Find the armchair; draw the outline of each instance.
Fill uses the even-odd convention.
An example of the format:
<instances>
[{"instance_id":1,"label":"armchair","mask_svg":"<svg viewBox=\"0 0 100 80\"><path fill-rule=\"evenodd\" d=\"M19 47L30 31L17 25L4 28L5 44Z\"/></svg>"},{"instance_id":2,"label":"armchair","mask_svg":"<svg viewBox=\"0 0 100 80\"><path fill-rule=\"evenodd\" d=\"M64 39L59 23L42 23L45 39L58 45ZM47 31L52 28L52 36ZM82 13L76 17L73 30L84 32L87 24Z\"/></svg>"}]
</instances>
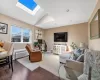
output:
<instances>
[{"instance_id":1,"label":"armchair","mask_svg":"<svg viewBox=\"0 0 100 80\"><path fill-rule=\"evenodd\" d=\"M69 52L65 52L59 55L59 59L60 63L64 63L65 65L66 61L66 60L70 59L71 55L72 55L73 51Z\"/></svg>"},{"instance_id":2,"label":"armchair","mask_svg":"<svg viewBox=\"0 0 100 80\"><path fill-rule=\"evenodd\" d=\"M100 51L87 51L85 54L84 60L84 64L83 64L80 62L74 61L70 61L68 60L65 66L64 66L66 70L66 71L70 77L70 80L100 80ZM78 72L83 72L78 78L73 71L73 70L80 71Z\"/></svg>"},{"instance_id":3,"label":"armchair","mask_svg":"<svg viewBox=\"0 0 100 80\"><path fill-rule=\"evenodd\" d=\"M13 72L13 63L12 59L13 51L13 44L8 42L4 42L4 44L1 52L0 53L0 67L7 65L9 65L9 69L11 66Z\"/></svg>"},{"instance_id":4,"label":"armchair","mask_svg":"<svg viewBox=\"0 0 100 80\"><path fill-rule=\"evenodd\" d=\"M82 62L77 61L73 60L66 60L66 62L65 66L66 66L72 69L81 73L83 73L83 71L84 63Z\"/></svg>"},{"instance_id":5,"label":"armchair","mask_svg":"<svg viewBox=\"0 0 100 80\"><path fill-rule=\"evenodd\" d=\"M32 50L31 46L28 44L27 43L26 47L25 47L29 54L29 60L32 62L37 62L42 60L42 55L41 51L36 51Z\"/></svg>"},{"instance_id":6,"label":"armchair","mask_svg":"<svg viewBox=\"0 0 100 80\"><path fill-rule=\"evenodd\" d=\"M65 66L64 66L66 71L68 74L70 78L70 80L80 80L82 79L78 79L78 76L74 73L77 72L81 72L79 73L83 74L83 68L84 70L83 66L84 68L84 63L83 62L79 62L74 60L67 60ZM84 76L85 76L82 80L84 79L84 80L88 80L84 78L87 78L85 75L80 75L79 77Z\"/></svg>"}]
</instances>

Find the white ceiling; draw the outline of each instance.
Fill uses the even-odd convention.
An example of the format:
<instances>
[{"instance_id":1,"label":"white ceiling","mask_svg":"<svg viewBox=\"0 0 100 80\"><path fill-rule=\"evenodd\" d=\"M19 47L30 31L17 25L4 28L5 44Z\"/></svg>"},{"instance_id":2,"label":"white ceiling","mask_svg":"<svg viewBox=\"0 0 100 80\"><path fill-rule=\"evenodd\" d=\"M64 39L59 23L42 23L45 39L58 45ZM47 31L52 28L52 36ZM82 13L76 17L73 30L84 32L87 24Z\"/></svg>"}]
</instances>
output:
<instances>
[{"instance_id":1,"label":"white ceiling","mask_svg":"<svg viewBox=\"0 0 100 80\"><path fill-rule=\"evenodd\" d=\"M34 16L30 14L16 6L16 5L18 1L19 0L0 0L0 13L4 14L17 19L25 22L33 25L40 19L42 18L40 17L42 17L46 14L43 9L40 9Z\"/></svg>"},{"instance_id":2,"label":"white ceiling","mask_svg":"<svg viewBox=\"0 0 100 80\"><path fill-rule=\"evenodd\" d=\"M96 0L35 0L37 3L41 8L34 16L28 13L21 9L16 6L17 0L0 0L0 13L10 16L17 19L33 25L37 25L37 26L45 29L57 27L62 26L76 24L80 23L87 22L96 4ZM51 16L52 19L54 19L54 21L46 22L38 24L37 23L41 21L39 20L43 20L44 22L44 17L47 13L50 17ZM68 11L69 9L69 13Z\"/></svg>"}]
</instances>

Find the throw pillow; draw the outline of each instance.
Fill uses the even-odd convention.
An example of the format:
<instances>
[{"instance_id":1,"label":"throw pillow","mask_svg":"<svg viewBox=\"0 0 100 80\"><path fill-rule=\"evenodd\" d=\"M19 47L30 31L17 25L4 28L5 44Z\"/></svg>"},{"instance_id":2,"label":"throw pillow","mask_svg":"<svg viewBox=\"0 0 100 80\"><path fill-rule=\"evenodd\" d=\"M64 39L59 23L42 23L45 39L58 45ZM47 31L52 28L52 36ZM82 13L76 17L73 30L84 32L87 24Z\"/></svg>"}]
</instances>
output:
<instances>
[{"instance_id":1,"label":"throw pillow","mask_svg":"<svg viewBox=\"0 0 100 80\"><path fill-rule=\"evenodd\" d=\"M75 57L73 52L70 57L71 60L75 60Z\"/></svg>"},{"instance_id":2,"label":"throw pillow","mask_svg":"<svg viewBox=\"0 0 100 80\"><path fill-rule=\"evenodd\" d=\"M84 62L84 54L81 54L77 59L77 61L82 62Z\"/></svg>"},{"instance_id":3,"label":"throw pillow","mask_svg":"<svg viewBox=\"0 0 100 80\"><path fill-rule=\"evenodd\" d=\"M75 49L74 52L74 60L78 60L76 59L82 54L82 50L80 49Z\"/></svg>"}]
</instances>

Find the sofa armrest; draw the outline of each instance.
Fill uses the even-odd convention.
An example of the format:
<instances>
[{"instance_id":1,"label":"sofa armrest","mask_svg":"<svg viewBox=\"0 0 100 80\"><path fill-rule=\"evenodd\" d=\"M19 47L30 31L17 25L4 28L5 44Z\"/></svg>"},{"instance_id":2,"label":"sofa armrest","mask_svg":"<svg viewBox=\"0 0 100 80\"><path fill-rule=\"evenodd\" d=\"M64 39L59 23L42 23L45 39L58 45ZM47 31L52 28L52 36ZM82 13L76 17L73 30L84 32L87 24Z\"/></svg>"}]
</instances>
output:
<instances>
[{"instance_id":1,"label":"sofa armrest","mask_svg":"<svg viewBox=\"0 0 100 80\"><path fill-rule=\"evenodd\" d=\"M61 54L73 54L73 51L66 51Z\"/></svg>"},{"instance_id":2,"label":"sofa armrest","mask_svg":"<svg viewBox=\"0 0 100 80\"><path fill-rule=\"evenodd\" d=\"M84 63L82 62L77 61L73 60L66 60L65 68L66 67L71 68L73 70L83 73L83 69Z\"/></svg>"}]
</instances>

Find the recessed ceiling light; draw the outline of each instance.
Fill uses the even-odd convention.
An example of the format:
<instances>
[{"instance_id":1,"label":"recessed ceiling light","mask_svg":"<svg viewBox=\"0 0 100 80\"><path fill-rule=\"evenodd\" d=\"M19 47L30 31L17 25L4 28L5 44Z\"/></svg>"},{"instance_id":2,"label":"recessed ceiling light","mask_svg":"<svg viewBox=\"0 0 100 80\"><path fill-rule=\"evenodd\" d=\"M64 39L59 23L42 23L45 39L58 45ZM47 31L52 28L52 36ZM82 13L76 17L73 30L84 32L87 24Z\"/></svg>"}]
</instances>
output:
<instances>
[{"instance_id":1,"label":"recessed ceiling light","mask_svg":"<svg viewBox=\"0 0 100 80\"><path fill-rule=\"evenodd\" d=\"M67 9L66 12L69 12L69 9Z\"/></svg>"},{"instance_id":2,"label":"recessed ceiling light","mask_svg":"<svg viewBox=\"0 0 100 80\"><path fill-rule=\"evenodd\" d=\"M72 20L69 21L72 22Z\"/></svg>"}]
</instances>

